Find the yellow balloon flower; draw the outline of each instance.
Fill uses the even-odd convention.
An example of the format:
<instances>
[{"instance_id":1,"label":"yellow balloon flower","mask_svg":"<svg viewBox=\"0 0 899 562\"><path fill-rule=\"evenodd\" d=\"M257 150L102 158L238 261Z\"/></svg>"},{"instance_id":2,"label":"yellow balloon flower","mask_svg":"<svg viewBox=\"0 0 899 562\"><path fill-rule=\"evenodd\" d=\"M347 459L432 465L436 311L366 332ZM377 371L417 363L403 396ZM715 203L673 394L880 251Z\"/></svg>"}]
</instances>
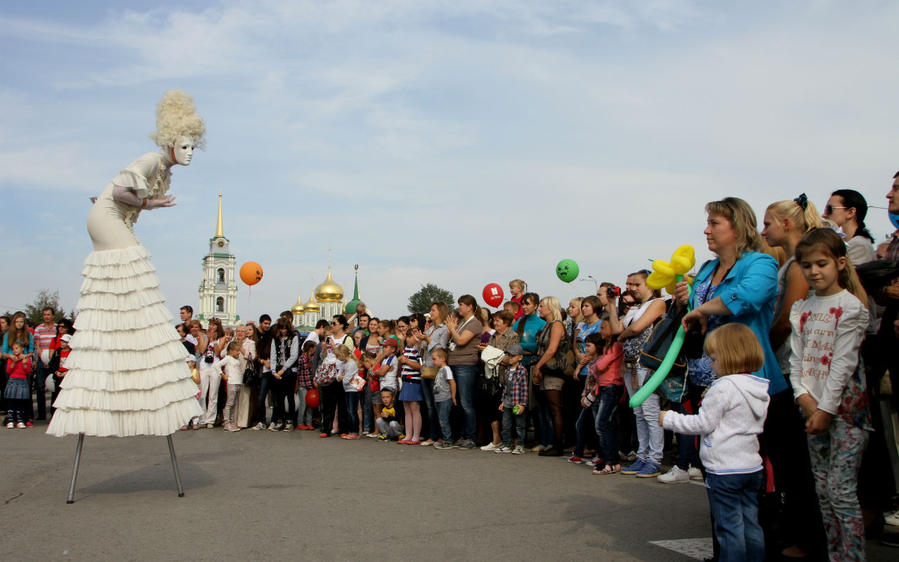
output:
<instances>
[{"instance_id":1,"label":"yellow balloon flower","mask_svg":"<svg viewBox=\"0 0 899 562\"><path fill-rule=\"evenodd\" d=\"M646 280L647 286L655 290L665 288L668 293L673 295L676 284L682 279L684 275L692 269L695 264L695 252L693 247L689 245L683 245L674 252L670 261L656 260L652 262L653 271Z\"/></svg>"}]
</instances>

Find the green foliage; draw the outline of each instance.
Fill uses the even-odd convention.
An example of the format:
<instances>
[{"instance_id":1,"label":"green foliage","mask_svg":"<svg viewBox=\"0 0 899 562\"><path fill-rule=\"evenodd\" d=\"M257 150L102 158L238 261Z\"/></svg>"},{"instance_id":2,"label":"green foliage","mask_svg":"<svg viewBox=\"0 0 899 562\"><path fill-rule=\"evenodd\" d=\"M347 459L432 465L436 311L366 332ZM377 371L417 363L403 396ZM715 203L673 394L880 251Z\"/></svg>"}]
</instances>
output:
<instances>
[{"instance_id":1,"label":"green foliage","mask_svg":"<svg viewBox=\"0 0 899 562\"><path fill-rule=\"evenodd\" d=\"M54 322L59 322L66 314L59 304L59 295L58 291L50 292L49 288L39 290L35 299L32 303L25 305L24 311L28 319L35 326L43 322L42 315L42 310L49 306L55 310Z\"/></svg>"},{"instance_id":2,"label":"green foliage","mask_svg":"<svg viewBox=\"0 0 899 562\"><path fill-rule=\"evenodd\" d=\"M409 303L406 307L410 313L420 313L425 314L429 312L433 302L443 302L452 310L455 306L455 301L453 295L450 291L441 288L431 283L424 285L415 293L409 297Z\"/></svg>"}]
</instances>

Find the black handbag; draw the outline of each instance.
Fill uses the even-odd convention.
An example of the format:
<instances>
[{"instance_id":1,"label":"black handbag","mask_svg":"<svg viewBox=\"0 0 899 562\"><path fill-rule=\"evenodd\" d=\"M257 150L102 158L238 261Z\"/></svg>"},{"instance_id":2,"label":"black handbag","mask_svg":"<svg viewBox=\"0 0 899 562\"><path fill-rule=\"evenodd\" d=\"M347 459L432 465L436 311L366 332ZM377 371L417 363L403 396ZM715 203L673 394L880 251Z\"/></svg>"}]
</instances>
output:
<instances>
[{"instance_id":1,"label":"black handbag","mask_svg":"<svg viewBox=\"0 0 899 562\"><path fill-rule=\"evenodd\" d=\"M672 344L686 312L686 310L666 313L662 318L653 328L649 338L640 353L639 364L650 371L655 371L660 367ZM678 354L665 379L659 386L657 391L664 397L674 402L681 402L686 387L687 361L682 349Z\"/></svg>"},{"instance_id":2,"label":"black handbag","mask_svg":"<svg viewBox=\"0 0 899 562\"><path fill-rule=\"evenodd\" d=\"M243 383L250 386L254 386L258 384L259 380L259 376L258 371L253 361L248 361L246 368L243 375Z\"/></svg>"}]
</instances>

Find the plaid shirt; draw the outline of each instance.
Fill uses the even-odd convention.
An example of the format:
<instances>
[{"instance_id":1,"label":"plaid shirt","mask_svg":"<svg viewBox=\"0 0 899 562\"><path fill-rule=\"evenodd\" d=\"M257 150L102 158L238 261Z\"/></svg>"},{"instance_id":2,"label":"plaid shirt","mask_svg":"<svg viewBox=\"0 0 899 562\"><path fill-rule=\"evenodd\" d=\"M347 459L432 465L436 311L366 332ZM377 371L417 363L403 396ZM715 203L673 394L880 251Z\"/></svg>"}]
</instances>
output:
<instances>
[{"instance_id":1,"label":"plaid shirt","mask_svg":"<svg viewBox=\"0 0 899 562\"><path fill-rule=\"evenodd\" d=\"M314 358L309 356L305 353L301 353L297 361L297 382L299 387L306 388L308 389L313 387L313 370Z\"/></svg>"},{"instance_id":2,"label":"plaid shirt","mask_svg":"<svg viewBox=\"0 0 899 562\"><path fill-rule=\"evenodd\" d=\"M521 363L514 369L506 369L503 397L504 407L512 407L519 404L523 406L527 405L528 390L527 386L528 382L528 373L526 368Z\"/></svg>"},{"instance_id":3,"label":"plaid shirt","mask_svg":"<svg viewBox=\"0 0 899 562\"><path fill-rule=\"evenodd\" d=\"M893 233L892 238L885 253L885 259L890 260L899 260L899 230Z\"/></svg>"}]
</instances>

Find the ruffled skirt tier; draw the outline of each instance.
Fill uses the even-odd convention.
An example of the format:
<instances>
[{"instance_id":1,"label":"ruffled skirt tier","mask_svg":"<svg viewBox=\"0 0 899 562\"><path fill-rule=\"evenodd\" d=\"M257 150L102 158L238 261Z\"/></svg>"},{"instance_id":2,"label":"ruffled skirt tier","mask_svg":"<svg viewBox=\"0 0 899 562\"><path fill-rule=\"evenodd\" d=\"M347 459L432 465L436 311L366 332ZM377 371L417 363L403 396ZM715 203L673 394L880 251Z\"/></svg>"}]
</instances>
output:
<instances>
[{"instance_id":1,"label":"ruffled skirt tier","mask_svg":"<svg viewBox=\"0 0 899 562\"><path fill-rule=\"evenodd\" d=\"M76 332L70 343L72 350L66 362L67 373L60 386L61 391L54 405L56 411L47 430L49 434L59 436L82 433L92 436L170 435L193 417L203 415L196 397L197 389L186 362L188 355L174 327L147 251L142 245L124 248L94 251L86 258L80 298L77 307L80 311L75 323Z\"/></svg>"}]
</instances>

